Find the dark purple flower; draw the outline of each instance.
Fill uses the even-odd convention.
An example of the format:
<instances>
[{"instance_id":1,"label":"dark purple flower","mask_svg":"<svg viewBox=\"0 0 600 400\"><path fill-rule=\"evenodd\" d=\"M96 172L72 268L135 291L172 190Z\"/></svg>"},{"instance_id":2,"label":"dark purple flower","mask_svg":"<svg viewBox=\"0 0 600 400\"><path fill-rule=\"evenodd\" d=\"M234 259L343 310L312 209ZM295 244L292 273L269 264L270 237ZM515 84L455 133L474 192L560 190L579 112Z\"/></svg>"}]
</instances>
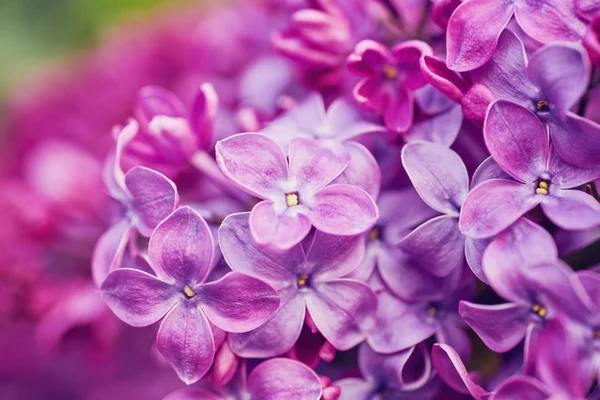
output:
<instances>
[{"instance_id":1,"label":"dark purple flower","mask_svg":"<svg viewBox=\"0 0 600 400\"><path fill-rule=\"evenodd\" d=\"M341 388L341 395L340 400L367 400L374 399L380 396L384 398L397 398L401 396L400 391L409 393L422 387L428 382L431 376L431 365L428 352L424 345L419 345L394 354L384 355L375 352L365 343L360 346L358 353L358 366L363 378L344 378L334 383ZM418 364L413 361L416 357L421 361L420 369L413 371ZM407 382L406 376L409 372L413 378Z\"/></svg>"},{"instance_id":2,"label":"dark purple flower","mask_svg":"<svg viewBox=\"0 0 600 400\"><path fill-rule=\"evenodd\" d=\"M411 126L413 121L414 107L414 98L412 92L424 86L426 81L421 71L419 60L424 55L431 55L432 51L428 44L416 40L406 41L401 43L390 50L382 44L372 40L365 40L358 43L354 51L348 58L348 67L352 73L364 77L355 87L353 93L355 99L367 109L381 114L389 130L400 132L406 132Z\"/></svg>"},{"instance_id":3,"label":"dark purple flower","mask_svg":"<svg viewBox=\"0 0 600 400\"><path fill-rule=\"evenodd\" d=\"M556 41L577 41L581 39L585 31L585 24L578 17L573 1L538 0L534 1L502 0L467 0L456 8L449 20L447 31L447 46L448 58L447 63L450 68L457 71L467 71L472 70L482 65L490 59L494 53L499 37L513 15L521 28L530 36L540 42L545 43Z\"/></svg>"},{"instance_id":4,"label":"dark purple flower","mask_svg":"<svg viewBox=\"0 0 600 400\"><path fill-rule=\"evenodd\" d=\"M235 379L228 385L224 387L192 387L179 390L167 396L164 400L220 400L237 399L260 400L274 400L281 399L283 394L286 400L321 400L323 393L319 376L308 367L300 362L283 358L275 358L263 362L253 369L246 379L246 368L244 363L239 367Z\"/></svg>"},{"instance_id":5,"label":"dark purple flower","mask_svg":"<svg viewBox=\"0 0 600 400\"><path fill-rule=\"evenodd\" d=\"M334 236L317 231L306 253L300 244L282 253L273 253L263 250L252 240L249 213L241 213L228 216L220 227L219 240L224 258L233 270L254 276L271 284L278 292L281 298L281 307L266 323L251 332L230 335L230 344L234 352L245 357L268 357L281 354L289 350L299 337L307 309L316 327L333 346L340 350L346 350L365 340L375 327L375 311L377 307L377 297L365 283L343 277L357 267L364 254L364 241L362 236Z\"/></svg>"},{"instance_id":6,"label":"dark purple flower","mask_svg":"<svg viewBox=\"0 0 600 400\"><path fill-rule=\"evenodd\" d=\"M532 54L528 61L521 40L511 31L505 30L500 37L497 50L489 62L470 73L474 85L482 85L490 91L496 99L512 101L534 112L547 127L553 144L561 157L571 164L582 166L595 166L599 164L598 152L600 152L600 126L570 111L586 92L590 79L590 65L587 53L580 44L554 43L543 46Z\"/></svg>"},{"instance_id":7,"label":"dark purple flower","mask_svg":"<svg viewBox=\"0 0 600 400\"><path fill-rule=\"evenodd\" d=\"M189 207L183 207L173 213L156 228L151 237L148 249L150 265L157 276L136 269L120 268L111 272L102 285L101 289L103 298L116 315L125 322L133 326L148 326L166 315L162 322L157 337L157 348L171 364L181 379L189 384L201 378L211 367L215 351L212 329L208 321L228 332L244 332L254 329L266 321L279 307L279 296L269 285L255 278L236 272L229 273L216 282L204 283L210 268L214 248L212 236L206 222Z\"/></svg>"},{"instance_id":8,"label":"dark purple flower","mask_svg":"<svg viewBox=\"0 0 600 400\"><path fill-rule=\"evenodd\" d=\"M500 100L492 104L489 110L484 129L484 134L488 148L494 159L513 179L491 179L475 187L466 198L460 216L460 228L463 233L474 238L486 238L496 234L507 227L528 211L540 204L545 213L556 225L569 230L581 230L600 225L600 204L591 196L576 188L600 177L600 165L589 168L580 168L567 163L554 151L554 146L549 144L548 137L544 126L534 113L512 102Z\"/></svg>"},{"instance_id":9,"label":"dark purple flower","mask_svg":"<svg viewBox=\"0 0 600 400\"><path fill-rule=\"evenodd\" d=\"M350 140L365 133L385 132L387 130L382 126L365 118L356 107L349 100L341 98L337 99L326 109L321 94L312 94L300 104L267 125L261 132L274 140L288 154L292 138L306 138L317 139L325 144L329 142L342 144L350 156L350 162L341 174L332 183L348 183L364 189L374 199L378 196L381 182L379 166L370 151L361 144Z\"/></svg>"},{"instance_id":10,"label":"dark purple flower","mask_svg":"<svg viewBox=\"0 0 600 400\"><path fill-rule=\"evenodd\" d=\"M289 164L283 151L272 139L260 134L248 133L235 135L216 144L217 161L224 174L247 192L262 199L252 210L250 217L250 226L253 239L260 245L282 250L289 249L300 242L309 232L312 226L326 233L338 235L355 235L365 232L374 225L378 217L378 212L374 201L363 189L345 184L328 184L346 169L350 156L339 143L322 143L313 139L296 138L290 143Z\"/></svg>"},{"instance_id":11,"label":"dark purple flower","mask_svg":"<svg viewBox=\"0 0 600 400\"><path fill-rule=\"evenodd\" d=\"M122 205L122 218L100 237L95 247L92 262L92 276L97 286L101 285L108 273L121 265L126 247L135 237L135 231L148 238L157 225L172 212L179 205L179 197L174 183L166 177L160 173L144 167L137 166L124 173L121 164L121 157L123 149L137 134L138 124L132 120L118 133L116 154L107 165L104 176L106 185L110 195Z\"/></svg>"}]
</instances>

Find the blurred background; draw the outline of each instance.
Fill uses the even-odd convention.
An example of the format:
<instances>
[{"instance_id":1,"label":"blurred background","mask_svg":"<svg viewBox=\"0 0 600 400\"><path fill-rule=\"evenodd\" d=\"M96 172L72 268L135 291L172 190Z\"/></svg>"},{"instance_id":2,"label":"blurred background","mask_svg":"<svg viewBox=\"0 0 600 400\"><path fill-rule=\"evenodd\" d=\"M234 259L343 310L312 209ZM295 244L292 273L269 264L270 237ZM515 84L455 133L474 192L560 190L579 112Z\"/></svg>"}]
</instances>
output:
<instances>
[{"instance_id":1,"label":"blurred background","mask_svg":"<svg viewBox=\"0 0 600 400\"><path fill-rule=\"evenodd\" d=\"M165 9L187 4L197 4L204 0L27 0L0 0L0 107L11 93L49 67L73 58L79 53L100 41L103 35L112 28L148 15L150 13L159 13Z\"/></svg>"}]
</instances>

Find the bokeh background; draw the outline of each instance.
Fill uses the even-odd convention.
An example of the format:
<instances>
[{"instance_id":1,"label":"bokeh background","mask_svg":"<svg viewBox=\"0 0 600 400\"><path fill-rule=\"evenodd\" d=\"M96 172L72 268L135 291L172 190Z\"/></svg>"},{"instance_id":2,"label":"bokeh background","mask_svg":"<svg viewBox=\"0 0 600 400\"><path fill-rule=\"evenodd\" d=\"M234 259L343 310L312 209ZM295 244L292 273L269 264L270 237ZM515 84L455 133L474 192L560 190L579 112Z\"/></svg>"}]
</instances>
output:
<instances>
[{"instance_id":1,"label":"bokeh background","mask_svg":"<svg viewBox=\"0 0 600 400\"><path fill-rule=\"evenodd\" d=\"M7 99L21 88L36 80L42 72L50 68L59 68L63 65L71 63L87 50L92 48L116 27L158 14L167 12L174 8L205 2L201 0L22 0L0 0L0 104L3 118Z\"/></svg>"}]
</instances>

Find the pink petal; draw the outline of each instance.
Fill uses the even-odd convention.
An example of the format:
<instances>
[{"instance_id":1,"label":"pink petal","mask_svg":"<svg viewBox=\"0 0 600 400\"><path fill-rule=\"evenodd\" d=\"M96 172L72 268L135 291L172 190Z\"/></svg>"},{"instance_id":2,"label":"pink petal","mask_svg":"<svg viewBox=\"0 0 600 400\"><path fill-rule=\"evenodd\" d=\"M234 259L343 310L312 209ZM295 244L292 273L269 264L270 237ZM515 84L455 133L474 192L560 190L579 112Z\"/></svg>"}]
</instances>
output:
<instances>
[{"instance_id":1,"label":"pink petal","mask_svg":"<svg viewBox=\"0 0 600 400\"><path fill-rule=\"evenodd\" d=\"M161 324L157 337L156 346L158 350L169 362L181 380L187 384L191 384L202 378L209 370L213 362L215 351L213 335L209 324L203 313L193 305L188 306L181 304L172 309L167 315Z\"/></svg>"},{"instance_id":2,"label":"pink petal","mask_svg":"<svg viewBox=\"0 0 600 400\"><path fill-rule=\"evenodd\" d=\"M217 161L222 173L247 192L259 198L269 198L283 194L280 184L288 180L288 166L284 152L273 140L262 134L244 133L231 136L218 142L215 147Z\"/></svg>"},{"instance_id":3,"label":"pink petal","mask_svg":"<svg viewBox=\"0 0 600 400\"><path fill-rule=\"evenodd\" d=\"M383 108L383 117L387 128L396 132L406 132L412 125L414 114L414 102L412 94L403 86L394 86L394 89L386 89L387 96Z\"/></svg>"},{"instance_id":4,"label":"pink petal","mask_svg":"<svg viewBox=\"0 0 600 400\"><path fill-rule=\"evenodd\" d=\"M219 105L219 99L214 87L209 83L203 83L200 87L193 104L190 115L190 123L197 139L197 145L199 149L208 150L213 141L213 130L217 116Z\"/></svg>"},{"instance_id":5,"label":"pink petal","mask_svg":"<svg viewBox=\"0 0 600 400\"><path fill-rule=\"evenodd\" d=\"M214 282L203 284L196 290L200 306L208 319L218 327L228 332L246 332L254 329L262 324L275 313L280 303L279 296L275 290L259 279L237 272L230 272L222 278Z\"/></svg>"},{"instance_id":6,"label":"pink petal","mask_svg":"<svg viewBox=\"0 0 600 400\"><path fill-rule=\"evenodd\" d=\"M134 230L127 219L123 219L106 231L98 240L95 245L92 257L92 278L96 286L99 287L111 271L121 267L124 253Z\"/></svg>"},{"instance_id":7,"label":"pink petal","mask_svg":"<svg viewBox=\"0 0 600 400\"><path fill-rule=\"evenodd\" d=\"M343 144L351 158L349 164L339 176L331 182L334 184L337 183L353 185L363 189L375 200L379 194L381 185L381 172L376 159L368 149L359 143L353 142L347 142Z\"/></svg>"},{"instance_id":8,"label":"pink petal","mask_svg":"<svg viewBox=\"0 0 600 400\"><path fill-rule=\"evenodd\" d=\"M515 16L519 25L527 35L540 42L545 43L549 43L555 41L576 41L581 40L585 32L585 23L578 18L573 1L565 2L558 2L546 0L533 2L518 2L515 11Z\"/></svg>"},{"instance_id":9,"label":"pink petal","mask_svg":"<svg viewBox=\"0 0 600 400\"><path fill-rule=\"evenodd\" d=\"M212 235L206 222L198 213L189 207L185 206L176 210L155 229L150 239L148 250L151 266L159 276L170 279L174 279L178 282L188 285L194 285L203 281L208 273L212 262L214 247Z\"/></svg>"},{"instance_id":10,"label":"pink petal","mask_svg":"<svg viewBox=\"0 0 600 400\"><path fill-rule=\"evenodd\" d=\"M548 218L557 225L564 229L571 230L582 230L600 226L600 203L593 197L584 192L576 190L562 190L558 189L553 195L548 195L548 198L542 202L541 206Z\"/></svg>"},{"instance_id":11,"label":"pink petal","mask_svg":"<svg viewBox=\"0 0 600 400\"><path fill-rule=\"evenodd\" d=\"M330 235L317 230L314 235L313 240L307 254L306 264L317 282L325 282L333 279L342 277L350 273L359 265L365 254L365 238L361 235L343 236Z\"/></svg>"},{"instance_id":12,"label":"pink petal","mask_svg":"<svg viewBox=\"0 0 600 400\"><path fill-rule=\"evenodd\" d=\"M248 378L248 392L250 393L252 400L276 400L281 399L282 394L286 400L320 400L322 393L321 382L318 376L314 371L304 364L295 360L280 358L276 358L264 362L254 369Z\"/></svg>"},{"instance_id":13,"label":"pink petal","mask_svg":"<svg viewBox=\"0 0 600 400\"><path fill-rule=\"evenodd\" d=\"M271 201L263 201L254 206L251 212L249 222L252 235L253 238L259 246L264 246L278 250L289 250L300 242L309 233L311 226L311 222L307 216L299 212L294 214L290 207L284 214L277 214Z\"/></svg>"},{"instance_id":14,"label":"pink petal","mask_svg":"<svg viewBox=\"0 0 600 400\"><path fill-rule=\"evenodd\" d=\"M303 191L312 192L325 186L338 176L346 167L350 160L350 156L346 151L342 145L336 142L327 142L304 138L296 138L291 141L289 153L290 167L290 178L296 182L302 193Z\"/></svg>"}]
</instances>

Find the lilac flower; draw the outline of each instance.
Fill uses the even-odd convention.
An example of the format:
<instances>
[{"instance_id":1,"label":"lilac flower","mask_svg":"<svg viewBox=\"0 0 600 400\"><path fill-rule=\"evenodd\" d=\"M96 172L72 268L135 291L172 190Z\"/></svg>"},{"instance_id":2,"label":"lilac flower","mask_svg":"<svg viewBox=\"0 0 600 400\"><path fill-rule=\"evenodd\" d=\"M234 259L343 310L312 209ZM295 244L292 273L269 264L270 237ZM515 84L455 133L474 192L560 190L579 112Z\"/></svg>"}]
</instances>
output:
<instances>
[{"instance_id":1,"label":"lilac flower","mask_svg":"<svg viewBox=\"0 0 600 400\"><path fill-rule=\"evenodd\" d=\"M284 395L287 400L317 400L322 399L323 392L319 376L308 367L298 361L282 358L275 358L263 362L253 369L246 379L246 368L244 363L239 367L234 381L225 387L192 387L179 390L168 395L164 400L220 400L237 399L260 400L275 400Z\"/></svg>"},{"instance_id":2,"label":"lilac flower","mask_svg":"<svg viewBox=\"0 0 600 400\"><path fill-rule=\"evenodd\" d=\"M422 199L432 208L443 214L429 220L418 227L397 245L403 252L411 257L413 263L434 276L446 276L457 267L462 266L464 258L466 241L472 242L468 246L476 246L475 240L467 239L460 231L458 227L461 208L469 189L469 179L467 171L461 159L455 152L440 144L424 142L415 142L405 145L401 154L403 164L410 179Z\"/></svg>"},{"instance_id":3,"label":"lilac flower","mask_svg":"<svg viewBox=\"0 0 600 400\"><path fill-rule=\"evenodd\" d=\"M121 220L112 226L104 235L100 237L95 247L92 262L92 272L94 281L99 287L108 273L121 265L126 246L133 241L135 231L148 238L156 226L178 206L179 198L175 184L170 180L160 173L144 167L137 166L124 173L121 166L121 157L123 148L135 137L139 125L133 120L118 133L116 154L105 172L105 182L111 196L121 204L123 208Z\"/></svg>"},{"instance_id":4,"label":"lilac flower","mask_svg":"<svg viewBox=\"0 0 600 400\"><path fill-rule=\"evenodd\" d=\"M226 261L234 271L246 273L268 282L277 290L282 300L281 307L265 324L250 332L230 335L230 344L234 352L245 357L268 357L281 354L289 350L299 337L307 309L316 327L333 346L340 350L346 350L365 340L375 327L376 296L366 284L355 280L342 278L358 266L364 254L364 242L362 236L334 236L317 231L306 253L300 244L283 253L271 253L261 249L251 238L251 215L247 213L229 215L221 226L219 233L220 246Z\"/></svg>"},{"instance_id":5,"label":"lilac flower","mask_svg":"<svg viewBox=\"0 0 600 400\"><path fill-rule=\"evenodd\" d=\"M525 338L528 342L534 340L538 331L545 321L560 313L577 314L579 309L586 309L586 299L581 296L583 289L571 269L559 260L524 266L509 259L505 265L495 252L496 257L484 259L484 270L491 286L500 296L509 301L509 303L494 305L481 305L463 301L459 307L460 314L464 320L490 349L497 352L505 352L513 348ZM538 245L543 248L541 241Z\"/></svg>"},{"instance_id":6,"label":"lilac flower","mask_svg":"<svg viewBox=\"0 0 600 400\"><path fill-rule=\"evenodd\" d=\"M456 8L449 20L447 31L447 40L448 66L455 71L467 71L472 70L482 65L490 59L494 53L499 37L513 15L521 28L530 36L540 42L545 43L556 41L579 41L585 32L585 24L579 19L573 1L566 2L547 0L531 1L503 0L467 0Z\"/></svg>"},{"instance_id":7,"label":"lilac flower","mask_svg":"<svg viewBox=\"0 0 600 400\"><path fill-rule=\"evenodd\" d=\"M326 233L341 235L356 235L364 232L374 225L378 217L378 212L374 201L364 190L354 186L343 184L327 185L345 169L349 161L349 156L341 146L332 144L325 146L315 140L296 138L290 144L289 164L283 151L274 141L261 134L246 133L233 136L217 143L216 147L217 161L224 174L247 192L262 199L252 210L250 218L250 225L252 236L259 245L280 249L289 249L301 241L309 232L312 226Z\"/></svg>"},{"instance_id":8,"label":"lilac flower","mask_svg":"<svg viewBox=\"0 0 600 400\"><path fill-rule=\"evenodd\" d=\"M512 101L534 112L547 126L552 142L560 156L569 163L580 166L594 166L599 164L597 155L600 150L600 126L570 111L586 91L590 78L590 67L588 57L585 51L580 45L564 43L551 43L534 52L528 61L521 41L513 32L505 30L500 37L497 50L491 60L486 64L470 73L474 84L485 86L498 99Z\"/></svg>"},{"instance_id":9,"label":"lilac flower","mask_svg":"<svg viewBox=\"0 0 600 400\"><path fill-rule=\"evenodd\" d=\"M435 343L431 352L431 358L432 364L438 374L448 386L459 393L470 394L474 399L479 400L489 398L489 393L474 381L474 376L468 372L459 354L449 345L440 343Z\"/></svg>"},{"instance_id":10,"label":"lilac flower","mask_svg":"<svg viewBox=\"0 0 600 400\"><path fill-rule=\"evenodd\" d=\"M358 353L358 366L363 378L344 378L334 383L341 388L341 395L340 400L368 400L380 397L387 398L397 398L403 394L399 392L409 393L422 387L428 382L431 376L431 367L429 355L424 345L419 345L397 353L386 355L376 353L365 343L360 346ZM414 359L419 359L422 363L421 368L415 368ZM407 374L414 377L411 381L406 381Z\"/></svg>"},{"instance_id":11,"label":"lilac flower","mask_svg":"<svg viewBox=\"0 0 600 400\"><path fill-rule=\"evenodd\" d=\"M274 290L262 281L237 272L229 273L216 282L204 283L210 267L213 254L213 240L206 222L188 206L177 210L158 226L151 236L148 250L151 266L156 276L136 269L120 268L110 273L101 288L103 298L116 315L125 322L133 326L148 326L166 315L162 322L157 336L157 348L171 364L181 379L188 384L197 381L207 372L213 361L215 346L209 320L218 327L229 332L244 332L254 329L263 323L278 309L279 298Z\"/></svg>"},{"instance_id":12,"label":"lilac flower","mask_svg":"<svg viewBox=\"0 0 600 400\"><path fill-rule=\"evenodd\" d=\"M461 279L461 269L457 268L451 275L445 278L436 292L418 301L406 301L399 298L392 292L382 290L378 295L377 325L373 334L367 339L367 343L377 352L387 354L403 350L415 345L434 335L441 343L448 343L458 350L463 357L468 358L470 354L470 343L467 335L463 328L464 324L458 313L458 300L472 298L472 281ZM420 282L412 282L413 286L424 286L430 284L425 279ZM403 334L399 335L400 330Z\"/></svg>"},{"instance_id":13,"label":"lilac flower","mask_svg":"<svg viewBox=\"0 0 600 400\"><path fill-rule=\"evenodd\" d=\"M590 228L600 224L600 204L591 196L575 188L600 177L600 166L589 168L580 168L567 163L561 159L548 142L548 136L541 121L530 111L512 102L499 100L490 107L484 129L484 135L490 152L495 160L513 179L491 179L479 185L471 191L465 200L460 217L460 228L463 233L474 238L485 238L496 234L511 224L522 215L540 204L546 215L557 225L565 229L574 230Z\"/></svg>"},{"instance_id":14,"label":"lilac flower","mask_svg":"<svg viewBox=\"0 0 600 400\"><path fill-rule=\"evenodd\" d=\"M591 384L591 380L582 371L582 364L579 363L577 351L562 319L554 318L542 329L537 345L536 364L535 376L519 376L511 378L498 387L493 397L494 400L543 400L551 398L561 399L582 400L586 398L586 394Z\"/></svg>"},{"instance_id":15,"label":"lilac flower","mask_svg":"<svg viewBox=\"0 0 600 400\"><path fill-rule=\"evenodd\" d=\"M413 91L424 86L426 82L419 65L420 56L433 54L428 44L416 40L406 41L401 43L390 50L382 44L372 40L365 40L358 43L354 51L348 58L348 67L351 72L364 78L355 87L353 93L355 99L367 109L382 114L386 126L391 130L399 132L406 132L411 126L413 121L414 107Z\"/></svg>"},{"instance_id":16,"label":"lilac flower","mask_svg":"<svg viewBox=\"0 0 600 400\"><path fill-rule=\"evenodd\" d=\"M291 140L295 138L312 138L317 139L327 145L328 142L341 143L350 156L350 162L343 172L332 182L337 183L348 183L363 188L374 200L380 192L380 171L377 162L369 150L359 143L350 140L366 133L385 132L384 127L365 118L353 104L346 99L338 98L326 110L321 94L313 94L289 111L267 125L261 132L274 140L288 155Z\"/></svg>"}]
</instances>

